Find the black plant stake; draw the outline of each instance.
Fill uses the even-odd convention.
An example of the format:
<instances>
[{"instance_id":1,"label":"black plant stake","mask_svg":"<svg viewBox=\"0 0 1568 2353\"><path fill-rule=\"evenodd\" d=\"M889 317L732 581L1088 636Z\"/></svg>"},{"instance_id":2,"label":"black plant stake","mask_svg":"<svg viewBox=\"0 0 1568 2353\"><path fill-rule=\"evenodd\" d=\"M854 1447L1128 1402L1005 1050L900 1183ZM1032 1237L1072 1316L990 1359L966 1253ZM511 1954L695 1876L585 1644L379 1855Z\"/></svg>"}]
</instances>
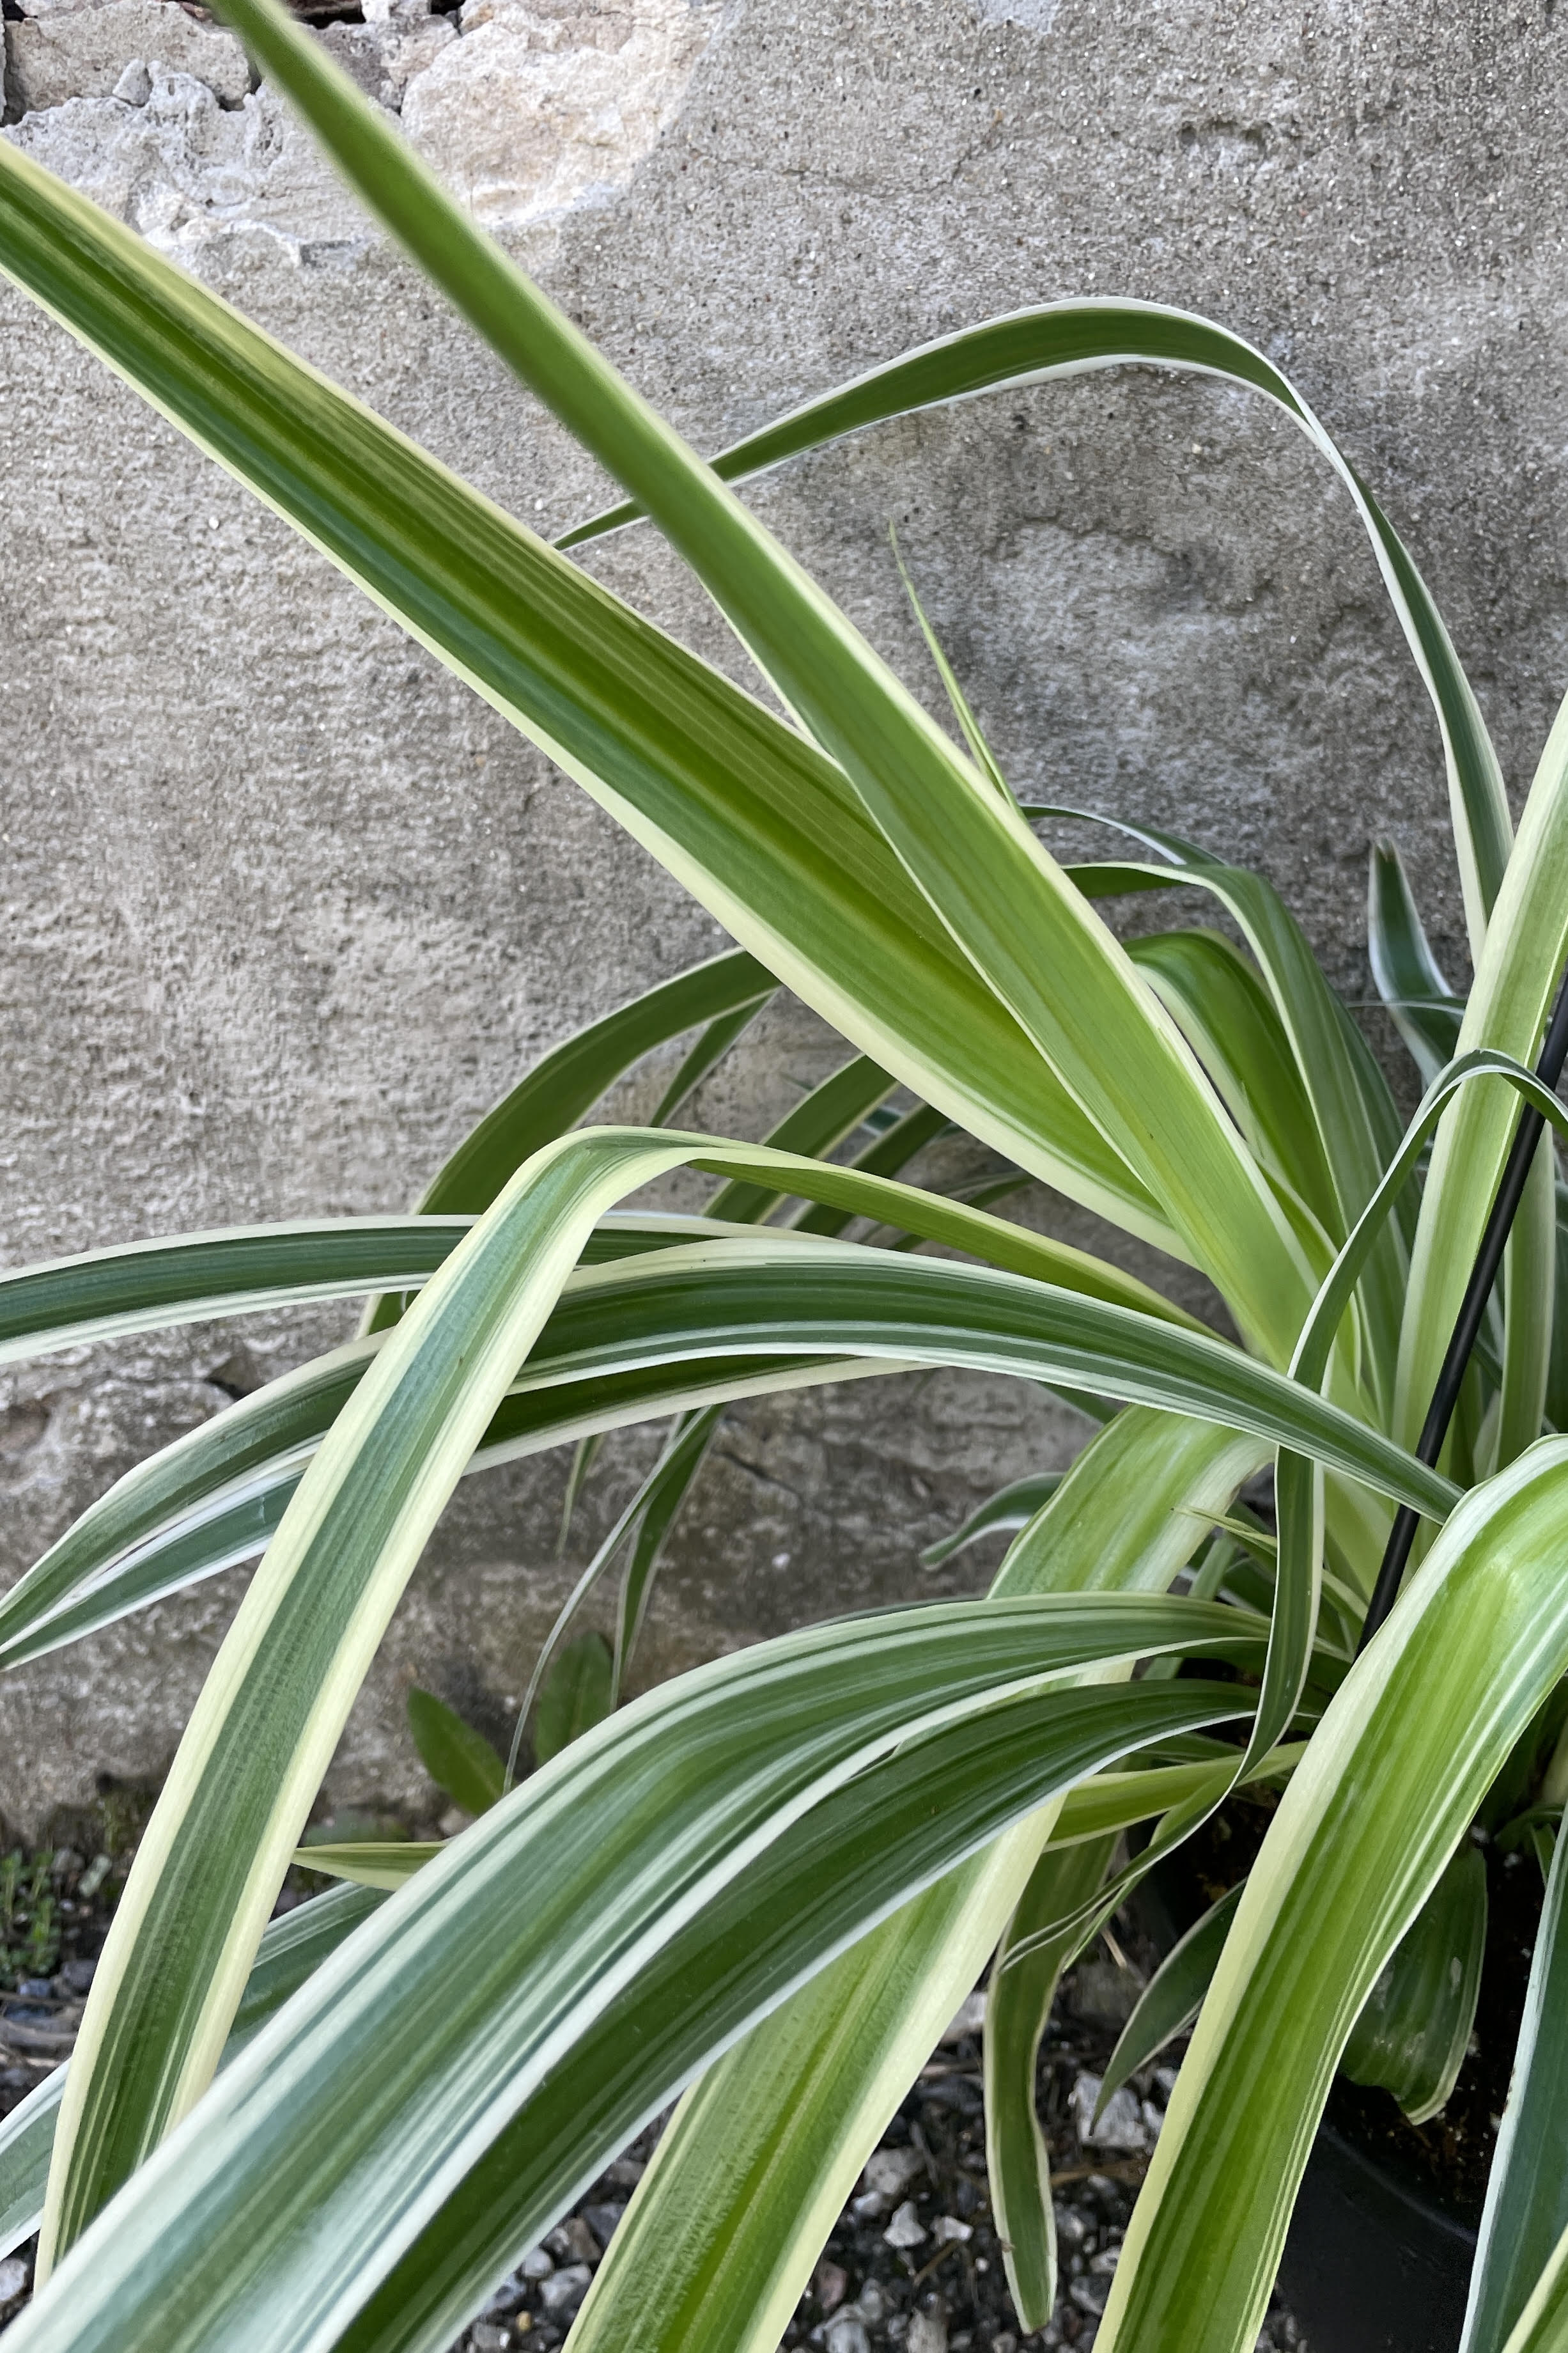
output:
<instances>
[{"instance_id":1,"label":"black plant stake","mask_svg":"<svg viewBox=\"0 0 1568 2353\"><path fill-rule=\"evenodd\" d=\"M1435 1467L1446 1438L1478 1333L1544 1125L1543 1113L1528 1103L1523 1108L1415 1451L1421 1462ZM1363 1651L1385 1620L1396 1599L1418 1522L1418 1514L1403 1505L1394 1518L1363 1629L1359 1649ZM1535 1073L1545 1089L1554 1092L1568 1057L1568 974L1565 970Z\"/></svg>"}]
</instances>

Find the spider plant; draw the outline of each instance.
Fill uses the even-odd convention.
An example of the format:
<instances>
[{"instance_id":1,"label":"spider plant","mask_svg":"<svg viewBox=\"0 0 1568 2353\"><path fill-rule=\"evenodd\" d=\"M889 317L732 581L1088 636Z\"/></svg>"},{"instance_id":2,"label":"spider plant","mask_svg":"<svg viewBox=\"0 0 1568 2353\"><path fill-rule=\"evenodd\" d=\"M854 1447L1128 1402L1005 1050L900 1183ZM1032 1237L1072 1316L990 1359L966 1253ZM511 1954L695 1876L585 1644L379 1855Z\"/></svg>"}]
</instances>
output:
<instances>
[{"instance_id":1,"label":"spider plant","mask_svg":"<svg viewBox=\"0 0 1568 2353\"><path fill-rule=\"evenodd\" d=\"M1536 1157L1489 1335L1442 1465L1413 1450L1524 1098L1561 1131L1565 1114L1528 1071L1568 944L1568 733L1553 729L1515 833L1483 720L1412 558L1299 392L1254 348L1197 317L1133 301L1063 302L980 325L876 370L704 465L471 221L274 0L225 0L225 12L374 213L626 494L574 538L646 518L702 581L789 716L751 698L28 159L0 142L0 266L611 809L739 943L552 1053L464 1144L412 1214L187 1236L17 1271L0 1279L0 1348L11 1356L287 1301L365 1296L362 1333L158 1453L104 1495L0 1603L0 1664L15 1665L234 1559L262 1556L193 1715L122 1895L73 2057L6 2125L0 2208L14 2241L42 2221L37 2295L16 2348L437 2348L644 2122L686 2093L576 2324L578 2345L773 2348L842 2200L940 2030L994 1953L986 2058L990 2166L1021 2318L1037 2327L1052 2295L1051 2204L1031 2091L1035 2042L1059 1968L1150 1867L1247 1780L1284 1789L1247 1885L1161 1998L1201 2010L1098 2340L1108 2349L1251 2346L1331 2077L1349 2045L1419 2105L1443 2088L1458 2008L1420 1990L1477 1916L1466 1841L1504 1800L1548 1855L1559 1773L1538 1758L1568 1659L1568 1443L1551 1430L1555 1250L1551 1143ZM744 507L731 484L843 433L987 388L1130 363L1196 371L1256 389L1302 428L1352 499L1436 712L1476 977L1462 1008L1442 986L1394 865L1374 874L1376 965L1431 1083L1410 1125L1269 885L1178 839L1136 834L1113 858L1067 869L1047 852L959 700L960 746ZM470 1470L659 1416L674 1430L633 1524L607 1698L617 1698L661 1535L714 1410L738 1397L935 1366L977 1366L1100 1401L1104 1424L1060 1483L997 1504L1021 1523L989 1596L834 1620L718 1661L604 1713L437 1851L338 1855L363 1882L267 1923L356 1690L447 1497ZM1568 2207L1556 1865L1477 2274L1474 2353L1557 2344ZM1240 1339L1221 1338L1126 1272L899 1173L948 1124L1215 1285ZM671 1127L688 1088L777 984L817 1009L851 1053L792 1132L756 1145ZM699 1033L653 1126L578 1124L635 1058ZM1230 921L1123 946L1098 902L1176 885ZM1423 1557L1359 1659L1359 1626L1395 1507L1421 1515ZM720 1179L708 1218L653 1216L625 1205L677 1166ZM1272 1462L1277 1525L1261 1530L1237 1497Z\"/></svg>"}]
</instances>

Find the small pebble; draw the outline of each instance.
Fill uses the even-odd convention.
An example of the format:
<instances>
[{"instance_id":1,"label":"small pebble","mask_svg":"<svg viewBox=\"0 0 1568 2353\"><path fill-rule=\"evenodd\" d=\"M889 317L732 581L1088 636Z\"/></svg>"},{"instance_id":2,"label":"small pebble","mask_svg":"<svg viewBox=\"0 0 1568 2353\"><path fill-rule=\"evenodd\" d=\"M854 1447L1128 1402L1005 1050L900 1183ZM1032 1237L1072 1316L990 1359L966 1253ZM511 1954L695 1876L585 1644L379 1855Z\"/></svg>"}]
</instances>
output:
<instances>
[{"instance_id":1,"label":"small pebble","mask_svg":"<svg viewBox=\"0 0 1568 2353\"><path fill-rule=\"evenodd\" d=\"M1138 2100L1126 2084L1113 2094L1096 2125L1093 2118L1103 2079L1089 2073L1079 2073L1069 2099L1078 2137L1086 2147L1142 2154L1151 2144Z\"/></svg>"},{"instance_id":2,"label":"small pebble","mask_svg":"<svg viewBox=\"0 0 1568 2353\"><path fill-rule=\"evenodd\" d=\"M561 2227L567 2243L567 2252L575 2262L595 2267L601 2259L602 2248L586 2219L581 2214L573 2214Z\"/></svg>"},{"instance_id":3,"label":"small pebble","mask_svg":"<svg viewBox=\"0 0 1568 2353\"><path fill-rule=\"evenodd\" d=\"M827 2353L870 2353L870 2342L865 2325L857 2315L846 2313L837 2316L827 2324L824 2340Z\"/></svg>"},{"instance_id":4,"label":"small pebble","mask_svg":"<svg viewBox=\"0 0 1568 2353\"><path fill-rule=\"evenodd\" d=\"M945 2315L939 2311L918 2311L911 2315L906 2343L908 2353L948 2353L948 2336Z\"/></svg>"},{"instance_id":5,"label":"small pebble","mask_svg":"<svg viewBox=\"0 0 1568 2353\"><path fill-rule=\"evenodd\" d=\"M931 2227L932 2235L937 2243L963 2242L969 2241L973 2234L972 2226L949 2214L941 2214L935 2220Z\"/></svg>"},{"instance_id":6,"label":"small pebble","mask_svg":"<svg viewBox=\"0 0 1568 2353\"><path fill-rule=\"evenodd\" d=\"M928 2234L920 2222L913 2200L905 2200L896 2211L883 2235L888 2245L901 2249L909 2249L922 2244Z\"/></svg>"},{"instance_id":7,"label":"small pebble","mask_svg":"<svg viewBox=\"0 0 1568 2353\"><path fill-rule=\"evenodd\" d=\"M28 2284L29 2268L26 2259L14 2255L0 2261L0 2305L9 2304L26 2291Z\"/></svg>"},{"instance_id":8,"label":"small pebble","mask_svg":"<svg viewBox=\"0 0 1568 2353\"><path fill-rule=\"evenodd\" d=\"M525 2281L535 2282L547 2278L554 2270L554 2260L542 2245L530 2251L523 2258L518 2268L518 2275Z\"/></svg>"},{"instance_id":9,"label":"small pebble","mask_svg":"<svg viewBox=\"0 0 1568 2353\"><path fill-rule=\"evenodd\" d=\"M511 2333L508 2328L481 2319L472 2325L469 2333L469 2343L473 2353L504 2353L511 2341Z\"/></svg>"},{"instance_id":10,"label":"small pebble","mask_svg":"<svg viewBox=\"0 0 1568 2353\"><path fill-rule=\"evenodd\" d=\"M592 2274L586 2263L574 2263L558 2270L539 2285L539 2300L543 2310L552 2319L574 2315L591 2284Z\"/></svg>"},{"instance_id":11,"label":"small pebble","mask_svg":"<svg viewBox=\"0 0 1568 2353\"><path fill-rule=\"evenodd\" d=\"M843 2301L847 2290L847 2274L842 2267L825 2257L819 2263L814 2277L814 2290L824 2315L831 2315Z\"/></svg>"},{"instance_id":12,"label":"small pebble","mask_svg":"<svg viewBox=\"0 0 1568 2353\"><path fill-rule=\"evenodd\" d=\"M607 2203L586 2204L583 2210L584 2216L601 2249L607 2245L626 2211L625 2203Z\"/></svg>"},{"instance_id":13,"label":"small pebble","mask_svg":"<svg viewBox=\"0 0 1568 2353\"><path fill-rule=\"evenodd\" d=\"M572 2214L545 2236L544 2246L557 2263L584 2263L595 2267L600 2258L600 2247L588 2225L580 2214Z\"/></svg>"},{"instance_id":14,"label":"small pebble","mask_svg":"<svg viewBox=\"0 0 1568 2353\"><path fill-rule=\"evenodd\" d=\"M900 2196L910 2180L923 2169L923 2160L919 2151L912 2147L879 2147L868 2161L862 2178L866 2190L869 2195L882 2199L889 2205Z\"/></svg>"},{"instance_id":15,"label":"small pebble","mask_svg":"<svg viewBox=\"0 0 1568 2353\"><path fill-rule=\"evenodd\" d=\"M1089 2023L1118 2030L1131 2018L1138 2001L1141 1989L1131 1975L1108 1960L1080 1964L1069 1980L1067 1989L1068 2007L1075 2017Z\"/></svg>"}]
</instances>

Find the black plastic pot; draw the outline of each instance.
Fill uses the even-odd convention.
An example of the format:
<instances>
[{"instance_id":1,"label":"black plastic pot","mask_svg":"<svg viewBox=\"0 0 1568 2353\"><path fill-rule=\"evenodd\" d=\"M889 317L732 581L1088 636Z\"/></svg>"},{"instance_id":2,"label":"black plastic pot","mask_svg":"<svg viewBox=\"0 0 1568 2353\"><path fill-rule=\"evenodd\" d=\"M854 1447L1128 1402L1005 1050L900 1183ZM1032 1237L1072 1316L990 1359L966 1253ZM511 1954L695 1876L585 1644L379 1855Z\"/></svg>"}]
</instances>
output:
<instances>
[{"instance_id":1,"label":"black plastic pot","mask_svg":"<svg viewBox=\"0 0 1568 2353\"><path fill-rule=\"evenodd\" d=\"M1313 2351L1326 2353L1457 2353L1477 2234L1398 2180L1385 2168L1326 2126L1320 2129L1294 2211L1279 2276L1280 2293Z\"/></svg>"}]
</instances>

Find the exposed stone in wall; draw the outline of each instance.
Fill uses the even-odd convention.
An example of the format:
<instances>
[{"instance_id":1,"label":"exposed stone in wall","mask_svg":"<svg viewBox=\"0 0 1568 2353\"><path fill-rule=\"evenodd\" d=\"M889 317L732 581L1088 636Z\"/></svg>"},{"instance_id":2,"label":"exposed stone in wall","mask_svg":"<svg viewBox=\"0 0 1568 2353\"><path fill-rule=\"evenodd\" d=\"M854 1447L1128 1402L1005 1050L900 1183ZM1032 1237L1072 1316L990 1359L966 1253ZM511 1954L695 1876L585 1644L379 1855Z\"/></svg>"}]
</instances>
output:
<instances>
[{"instance_id":1,"label":"exposed stone in wall","mask_svg":"<svg viewBox=\"0 0 1568 2353\"><path fill-rule=\"evenodd\" d=\"M447 47L407 88L403 112L410 135L444 178L482 218L495 225L518 225L548 216L586 198L602 198L624 187L676 114L718 16L715 8L696 9L686 0L464 0L461 39Z\"/></svg>"},{"instance_id":2,"label":"exposed stone in wall","mask_svg":"<svg viewBox=\"0 0 1568 2353\"><path fill-rule=\"evenodd\" d=\"M213 23L200 21L170 0L23 0L20 19L5 25L5 44L13 103L22 112L55 108L71 99L105 97L114 90L133 61L156 60L163 69L197 77L224 104L237 105L251 86L248 61L236 36Z\"/></svg>"},{"instance_id":3,"label":"exposed stone in wall","mask_svg":"<svg viewBox=\"0 0 1568 2353\"><path fill-rule=\"evenodd\" d=\"M423 73L458 36L458 26L450 16L431 15L427 0L370 0L363 24L332 23L321 34L325 46L369 95L392 111L402 108L411 78Z\"/></svg>"},{"instance_id":4,"label":"exposed stone in wall","mask_svg":"<svg viewBox=\"0 0 1568 2353\"><path fill-rule=\"evenodd\" d=\"M265 87L226 109L205 80L133 58L109 98L77 98L23 118L6 135L37 160L68 180L164 250L190 253L216 235L280 239L290 253L351 245L367 237L365 217L287 107Z\"/></svg>"},{"instance_id":5,"label":"exposed stone in wall","mask_svg":"<svg viewBox=\"0 0 1568 2353\"><path fill-rule=\"evenodd\" d=\"M515 227L554 216L581 202L603 202L625 187L676 114L717 22L718 9L684 0L465 0L459 17L432 13L429 0L368 0L363 21L329 24L321 37L368 95L404 116L410 136L447 182L488 223ZM309 239L339 227L314 152L268 92L251 94L248 63L236 37L170 0L26 0L30 13L5 27L11 110L24 118L21 143L149 236L188 243L208 227L242 226ZM65 113L79 100L106 100L139 112ZM222 110L242 118L226 127Z\"/></svg>"}]
</instances>

